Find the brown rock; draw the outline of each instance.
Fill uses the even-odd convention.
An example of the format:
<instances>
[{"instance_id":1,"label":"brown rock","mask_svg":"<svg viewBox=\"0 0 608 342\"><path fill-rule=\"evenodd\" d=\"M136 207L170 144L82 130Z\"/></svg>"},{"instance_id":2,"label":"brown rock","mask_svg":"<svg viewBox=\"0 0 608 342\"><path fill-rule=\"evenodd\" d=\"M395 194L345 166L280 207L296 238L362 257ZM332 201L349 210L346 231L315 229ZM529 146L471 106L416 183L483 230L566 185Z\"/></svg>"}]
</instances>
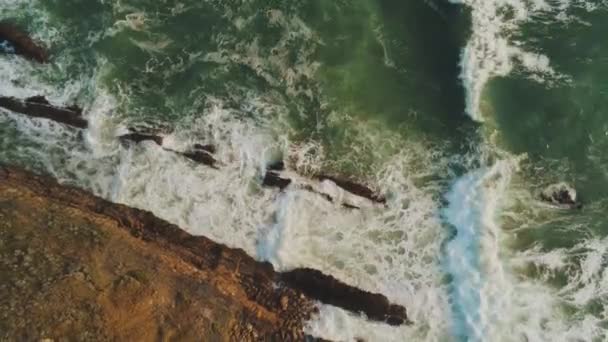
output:
<instances>
[{"instance_id":1,"label":"brown rock","mask_svg":"<svg viewBox=\"0 0 608 342\"><path fill-rule=\"evenodd\" d=\"M334 182L338 186L346 191L361 197L366 198L374 202L380 203L382 204L386 203L386 198L383 196L378 194L374 191L368 187L364 185L350 180L337 177L333 176L325 175L320 174L313 177L321 181L328 180Z\"/></svg>"},{"instance_id":2,"label":"brown rock","mask_svg":"<svg viewBox=\"0 0 608 342\"><path fill-rule=\"evenodd\" d=\"M0 215L4 224L0 230L0 261L21 258L30 249L34 271L25 276L21 268L0 262L0 312L8 313L0 322L0 340L38 340L42 339L90 341L119 340L153 341L158 340L223 340L246 341L269 340L273 335L299 330L314 311L313 302L290 288L277 288L274 271L269 264L257 262L239 249L231 249L203 237L191 236L177 227L157 218L150 213L111 203L74 188L62 186L49 179L18 170L0 167Z\"/></svg>"},{"instance_id":3,"label":"brown rock","mask_svg":"<svg viewBox=\"0 0 608 342\"><path fill-rule=\"evenodd\" d=\"M216 146L209 144L197 144L199 143L193 145L194 149L199 150L201 150L207 152L211 154L215 154L217 149L216 150Z\"/></svg>"},{"instance_id":4,"label":"brown rock","mask_svg":"<svg viewBox=\"0 0 608 342\"><path fill-rule=\"evenodd\" d=\"M29 59L34 60L40 63L45 63L49 61L48 52L40 45L33 41L29 35L10 23L2 22L0 25L0 41L6 41L13 47L16 54L21 55Z\"/></svg>"},{"instance_id":5,"label":"brown rock","mask_svg":"<svg viewBox=\"0 0 608 342\"><path fill-rule=\"evenodd\" d=\"M191 150L193 151L181 152L175 152L195 162L203 164L217 169L216 163L218 162L215 159L210 153L205 150Z\"/></svg>"},{"instance_id":6,"label":"brown rock","mask_svg":"<svg viewBox=\"0 0 608 342\"><path fill-rule=\"evenodd\" d=\"M389 303L386 297L356 289L318 271L302 269L281 274L274 271L271 264L256 261L240 249L229 248L201 236L193 236L148 212L109 202L75 188L61 185L50 179L13 168L0 167L0 215L3 225L0 231L0 260L11 260L16 251L27 250L35 269L26 278L18 267L0 263L0 287L9 291L0 291L0 312L9 312L8 319L0 320L0 340L54 338L81 340L146 340L167 339L190 340L232 340L245 341L270 340L278 336L292 338L295 330L302 339L303 324L317 311L312 299L365 314L371 319L399 325L406 320L405 308ZM70 320L61 319L70 314Z\"/></svg>"}]
</instances>

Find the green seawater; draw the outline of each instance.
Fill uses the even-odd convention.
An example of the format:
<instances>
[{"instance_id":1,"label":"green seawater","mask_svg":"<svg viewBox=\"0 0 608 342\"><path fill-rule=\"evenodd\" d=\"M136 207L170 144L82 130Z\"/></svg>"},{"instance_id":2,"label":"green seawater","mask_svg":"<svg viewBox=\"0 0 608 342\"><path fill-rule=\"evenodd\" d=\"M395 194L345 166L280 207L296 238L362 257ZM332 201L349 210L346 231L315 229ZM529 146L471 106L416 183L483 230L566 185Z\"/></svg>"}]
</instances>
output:
<instances>
[{"instance_id":1,"label":"green seawater","mask_svg":"<svg viewBox=\"0 0 608 342\"><path fill-rule=\"evenodd\" d=\"M472 16L483 6L473 0L458 4L440 0L319 0L303 1L249 0L44 0L34 1L0 0L0 20L12 20L50 48L52 61L41 67L9 54L0 55L0 95L25 96L41 94L60 105L79 104L92 124L85 133L0 111L0 163L15 164L53 175L63 182L86 188L101 196L148 210L197 234L204 234L272 262L277 268L316 267L408 306L414 325L396 328L379 326L359 317L325 308L308 332L333 340L408 341L542 341L547 340L600 341L608 337L608 151L608 48L605 43L608 9L605 1L535 4L525 1L487 1L496 12L481 31L497 32L488 44L501 40L532 55L545 57L552 72L534 70L516 53L507 59L514 65L508 73L493 75L483 88L479 110L485 121L476 123L466 111L468 80L462 78L466 45L479 33ZM258 186L266 164L282 158L304 176L320 171L338 174L372 185L387 195L387 207L365 207L358 213L348 212L295 188L281 194ZM121 146L115 138L132 127L170 136L171 150L196 142L217 144L224 174L193 166L153 145ZM538 194L549 185L562 182L570 183L584 207L579 210L561 210L541 202ZM496 55L489 54L477 64L487 67ZM493 31L494 23L513 23ZM448 266L447 257L458 261ZM526 15L516 19L523 7ZM461 240L463 249L453 247Z\"/></svg>"}]
</instances>

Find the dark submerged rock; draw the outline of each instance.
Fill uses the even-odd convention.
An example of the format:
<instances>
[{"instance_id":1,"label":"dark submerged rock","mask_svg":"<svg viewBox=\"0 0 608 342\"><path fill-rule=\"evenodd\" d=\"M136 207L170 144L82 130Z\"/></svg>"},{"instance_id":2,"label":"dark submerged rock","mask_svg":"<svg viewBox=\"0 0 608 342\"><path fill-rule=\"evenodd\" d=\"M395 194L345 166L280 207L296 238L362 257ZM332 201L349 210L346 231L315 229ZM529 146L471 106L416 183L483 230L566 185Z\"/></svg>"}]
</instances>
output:
<instances>
[{"instance_id":1,"label":"dark submerged rock","mask_svg":"<svg viewBox=\"0 0 608 342\"><path fill-rule=\"evenodd\" d=\"M385 322L390 325L397 326L408 322L406 308L400 305L390 303L384 295L368 292L348 285L329 275L326 275L317 270L306 268L302 268L287 272L281 273L281 279L291 287L300 290L309 297L316 299L324 303L336 306L352 312L365 314L369 320Z\"/></svg>"},{"instance_id":2,"label":"dark submerged rock","mask_svg":"<svg viewBox=\"0 0 608 342\"><path fill-rule=\"evenodd\" d=\"M334 183L339 187L351 193L361 197L366 198L374 202L384 204L386 203L386 198L378 194L367 186L345 179L333 176L324 175L316 175L315 178L321 181L328 180Z\"/></svg>"},{"instance_id":3,"label":"dark submerged rock","mask_svg":"<svg viewBox=\"0 0 608 342\"><path fill-rule=\"evenodd\" d=\"M183 152L174 150L167 148L162 149L178 154L191 160L197 163L203 164L217 169L216 165L217 161L211 154L215 152L216 150L215 146L209 145L195 144L191 150ZM164 138L155 132L151 132L134 128L130 128L131 133L120 136L119 139L124 142L133 142L137 144L146 141L151 141L162 147Z\"/></svg>"},{"instance_id":4,"label":"dark submerged rock","mask_svg":"<svg viewBox=\"0 0 608 342\"><path fill-rule=\"evenodd\" d=\"M582 204L577 199L577 194L575 189L566 183L560 183L556 184L552 184L542 191L539 198L543 201L559 207L559 208L574 209L578 209L582 208Z\"/></svg>"},{"instance_id":5,"label":"dark submerged rock","mask_svg":"<svg viewBox=\"0 0 608 342\"><path fill-rule=\"evenodd\" d=\"M217 150L215 146L211 144L207 144L205 145L197 143L196 145L195 143L193 147L195 150L199 150L204 151L210 154L215 154Z\"/></svg>"},{"instance_id":6,"label":"dark submerged rock","mask_svg":"<svg viewBox=\"0 0 608 342\"><path fill-rule=\"evenodd\" d=\"M0 107L32 117L44 118L71 126L84 129L88 126L87 122L82 116L82 109L76 106L72 106L63 108L51 105L46 98L39 96L32 97L22 100L12 97L0 96Z\"/></svg>"},{"instance_id":7,"label":"dark submerged rock","mask_svg":"<svg viewBox=\"0 0 608 342\"><path fill-rule=\"evenodd\" d=\"M36 61L40 63L47 63L49 58L47 50L35 42L29 35L10 23L2 22L0 25L0 52L8 53L12 53L23 56L28 59Z\"/></svg>"},{"instance_id":8,"label":"dark submerged rock","mask_svg":"<svg viewBox=\"0 0 608 342\"><path fill-rule=\"evenodd\" d=\"M145 141L151 141L155 143L160 146L162 146L163 141L163 137L156 135L141 133L129 133L131 134L126 134L119 137L120 140L124 142L129 141L136 143L139 143Z\"/></svg>"},{"instance_id":9,"label":"dark submerged rock","mask_svg":"<svg viewBox=\"0 0 608 342\"><path fill-rule=\"evenodd\" d=\"M276 187L280 189L281 190L283 190L291 184L292 180L290 179L280 177L278 173L270 171L265 174L265 176L263 180L263 185L269 187Z\"/></svg>"},{"instance_id":10,"label":"dark submerged rock","mask_svg":"<svg viewBox=\"0 0 608 342\"><path fill-rule=\"evenodd\" d=\"M202 150L191 150L193 151L181 152L175 152L195 162L203 164L217 169L216 163L218 162L215 159L209 152Z\"/></svg>"},{"instance_id":11,"label":"dark submerged rock","mask_svg":"<svg viewBox=\"0 0 608 342\"><path fill-rule=\"evenodd\" d=\"M270 163L267 167L267 170L274 171L284 171L285 169L285 165L283 161L281 160L278 161Z\"/></svg>"}]
</instances>

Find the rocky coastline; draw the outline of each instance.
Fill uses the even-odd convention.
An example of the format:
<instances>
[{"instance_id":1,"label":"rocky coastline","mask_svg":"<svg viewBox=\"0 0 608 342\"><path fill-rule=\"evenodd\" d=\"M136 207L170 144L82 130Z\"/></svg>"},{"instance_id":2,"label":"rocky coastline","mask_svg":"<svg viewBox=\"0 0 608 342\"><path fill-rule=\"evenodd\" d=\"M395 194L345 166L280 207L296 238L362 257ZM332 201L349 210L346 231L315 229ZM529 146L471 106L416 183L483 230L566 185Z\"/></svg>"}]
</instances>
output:
<instances>
[{"instance_id":1,"label":"rocky coastline","mask_svg":"<svg viewBox=\"0 0 608 342\"><path fill-rule=\"evenodd\" d=\"M317 270L306 268L277 272L270 263L259 262L241 250L222 245L202 236L194 236L146 211L107 201L78 188L60 184L49 176L35 174L20 168L0 164L0 340L164 340L245 341L313 341L318 339L304 334L305 323L316 314L320 303L336 306L371 320L395 326L409 323L405 307L390 302L384 295L359 289ZM290 185L317 193L333 203L333 197L314 188L311 182L331 182L352 195L375 204L385 205L386 198L365 185L333 175L305 175L308 183L282 177L287 165L281 160L269 165L259 184L283 190ZM87 129L89 123L78 106L63 107L52 104L42 95L21 99L0 95L0 108L11 113L52 121L81 130ZM196 163L219 170L222 163L215 158L216 145L198 143L181 152L164 147L162 133L140 131L133 127L128 134L116 137L126 147L147 141L157 144L169 153L176 153ZM12 53L39 63L49 62L49 53L15 25L0 22L0 41L4 53ZM342 208L359 209L356 205L344 202Z\"/></svg>"},{"instance_id":2,"label":"rocky coastline","mask_svg":"<svg viewBox=\"0 0 608 342\"><path fill-rule=\"evenodd\" d=\"M390 325L407 324L407 315L404 307L389 302L385 296L360 290L316 270L298 269L283 273L276 272L271 264L256 261L242 250L227 247L200 236L192 236L178 227L156 217L152 213L109 202L79 189L59 184L50 178L12 167L0 167L1 264L0 329L2 339L54 339L101 340L126 339L149 340L172 337L188 339L245 341L273 340L300 341L313 338L304 335L304 324L316 313L318 302L333 305Z\"/></svg>"}]
</instances>

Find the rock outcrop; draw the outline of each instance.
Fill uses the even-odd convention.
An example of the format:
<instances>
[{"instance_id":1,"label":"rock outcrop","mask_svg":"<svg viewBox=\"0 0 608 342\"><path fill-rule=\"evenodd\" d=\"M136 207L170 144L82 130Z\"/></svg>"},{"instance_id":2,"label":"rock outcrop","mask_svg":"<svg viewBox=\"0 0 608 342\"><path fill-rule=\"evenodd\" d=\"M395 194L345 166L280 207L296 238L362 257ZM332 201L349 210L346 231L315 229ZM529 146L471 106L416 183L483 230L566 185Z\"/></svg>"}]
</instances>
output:
<instances>
[{"instance_id":1,"label":"rock outcrop","mask_svg":"<svg viewBox=\"0 0 608 342\"><path fill-rule=\"evenodd\" d=\"M10 23L2 22L0 25L0 46L4 47L1 51L8 53L13 53L24 56L25 58L36 61L40 63L47 63L49 58L47 50L32 39L29 35Z\"/></svg>"},{"instance_id":2,"label":"rock outcrop","mask_svg":"<svg viewBox=\"0 0 608 342\"><path fill-rule=\"evenodd\" d=\"M403 306L391 304L385 296L378 294L373 294L351 286L347 285L331 276L324 274L318 270L303 268L281 274L281 279L294 288L302 291L308 296L319 299L323 302L340 307L353 312L363 313L370 319L378 321L383 321L391 325L401 325L407 322L407 316L405 308Z\"/></svg>"},{"instance_id":3,"label":"rock outcrop","mask_svg":"<svg viewBox=\"0 0 608 342\"><path fill-rule=\"evenodd\" d=\"M66 107L60 107L52 105L42 96L31 97L23 100L12 97L0 96L0 107L32 117L45 118L50 120L82 129L87 128L88 124L86 120L82 116L82 110L76 106Z\"/></svg>"},{"instance_id":4,"label":"rock outcrop","mask_svg":"<svg viewBox=\"0 0 608 342\"><path fill-rule=\"evenodd\" d=\"M557 183L549 186L540 193L540 199L545 202L553 205L563 209L578 209L582 208L582 204L577 199L577 194L575 189L571 186L566 183Z\"/></svg>"},{"instance_id":5,"label":"rock outcrop","mask_svg":"<svg viewBox=\"0 0 608 342\"><path fill-rule=\"evenodd\" d=\"M158 135L151 134L145 133L134 132L126 134L119 136L119 140L124 143L128 142L132 142L137 144L146 141L151 141L155 143L160 146L162 146L164 140L162 136Z\"/></svg>"},{"instance_id":6,"label":"rock outcrop","mask_svg":"<svg viewBox=\"0 0 608 342\"><path fill-rule=\"evenodd\" d=\"M315 300L338 306L356 313L364 313L370 319L397 325L407 321L406 308L391 303L382 295L362 291L315 270L299 269L284 273L276 273L271 264L256 261L242 250L230 248L199 236L192 236L178 227L156 217L152 213L109 202L76 188L61 185L48 178L14 168L0 167L0 339L36 340L46 338L61 338L79 340L150 340L162 339L256 341L263 340L299 341L305 338L302 331L303 323L315 313Z\"/></svg>"},{"instance_id":7,"label":"rock outcrop","mask_svg":"<svg viewBox=\"0 0 608 342\"><path fill-rule=\"evenodd\" d=\"M218 169L217 164L217 160L212 156L216 151L215 146L208 144L204 145L199 143L195 144L189 149L186 151L177 151L163 146L164 138L158 134L139 131L130 128L130 133L119 136L118 139L124 143L132 142L137 144L146 141L152 141L167 151L178 154L194 162Z\"/></svg>"},{"instance_id":8,"label":"rock outcrop","mask_svg":"<svg viewBox=\"0 0 608 342\"><path fill-rule=\"evenodd\" d=\"M46 118L60 123L83 129L88 127L88 123L82 116L82 110L76 106L66 107L59 107L51 105L44 97L40 96L33 97L22 100L11 97L0 96L0 107L19 113L34 117ZM157 133L137 130L132 128L129 133L119 136L118 139L125 144L131 142L137 144L146 141L151 141L160 146L167 151L178 154L194 162L208 166L219 170L218 161L214 156L216 149L215 145L195 143L190 149L183 151L177 151L163 146L164 137ZM320 182L330 181L349 193L369 200L375 203L386 204L386 198L365 185L340 177L321 174L311 176ZM286 168L282 160L268 165L267 171L262 180L262 186L278 188L282 191L294 182L290 179L282 177L280 173ZM334 202L333 196L316 191L310 187L305 186L303 189L319 194L329 201ZM342 203L343 208L354 209L360 209L354 204Z\"/></svg>"}]
</instances>

